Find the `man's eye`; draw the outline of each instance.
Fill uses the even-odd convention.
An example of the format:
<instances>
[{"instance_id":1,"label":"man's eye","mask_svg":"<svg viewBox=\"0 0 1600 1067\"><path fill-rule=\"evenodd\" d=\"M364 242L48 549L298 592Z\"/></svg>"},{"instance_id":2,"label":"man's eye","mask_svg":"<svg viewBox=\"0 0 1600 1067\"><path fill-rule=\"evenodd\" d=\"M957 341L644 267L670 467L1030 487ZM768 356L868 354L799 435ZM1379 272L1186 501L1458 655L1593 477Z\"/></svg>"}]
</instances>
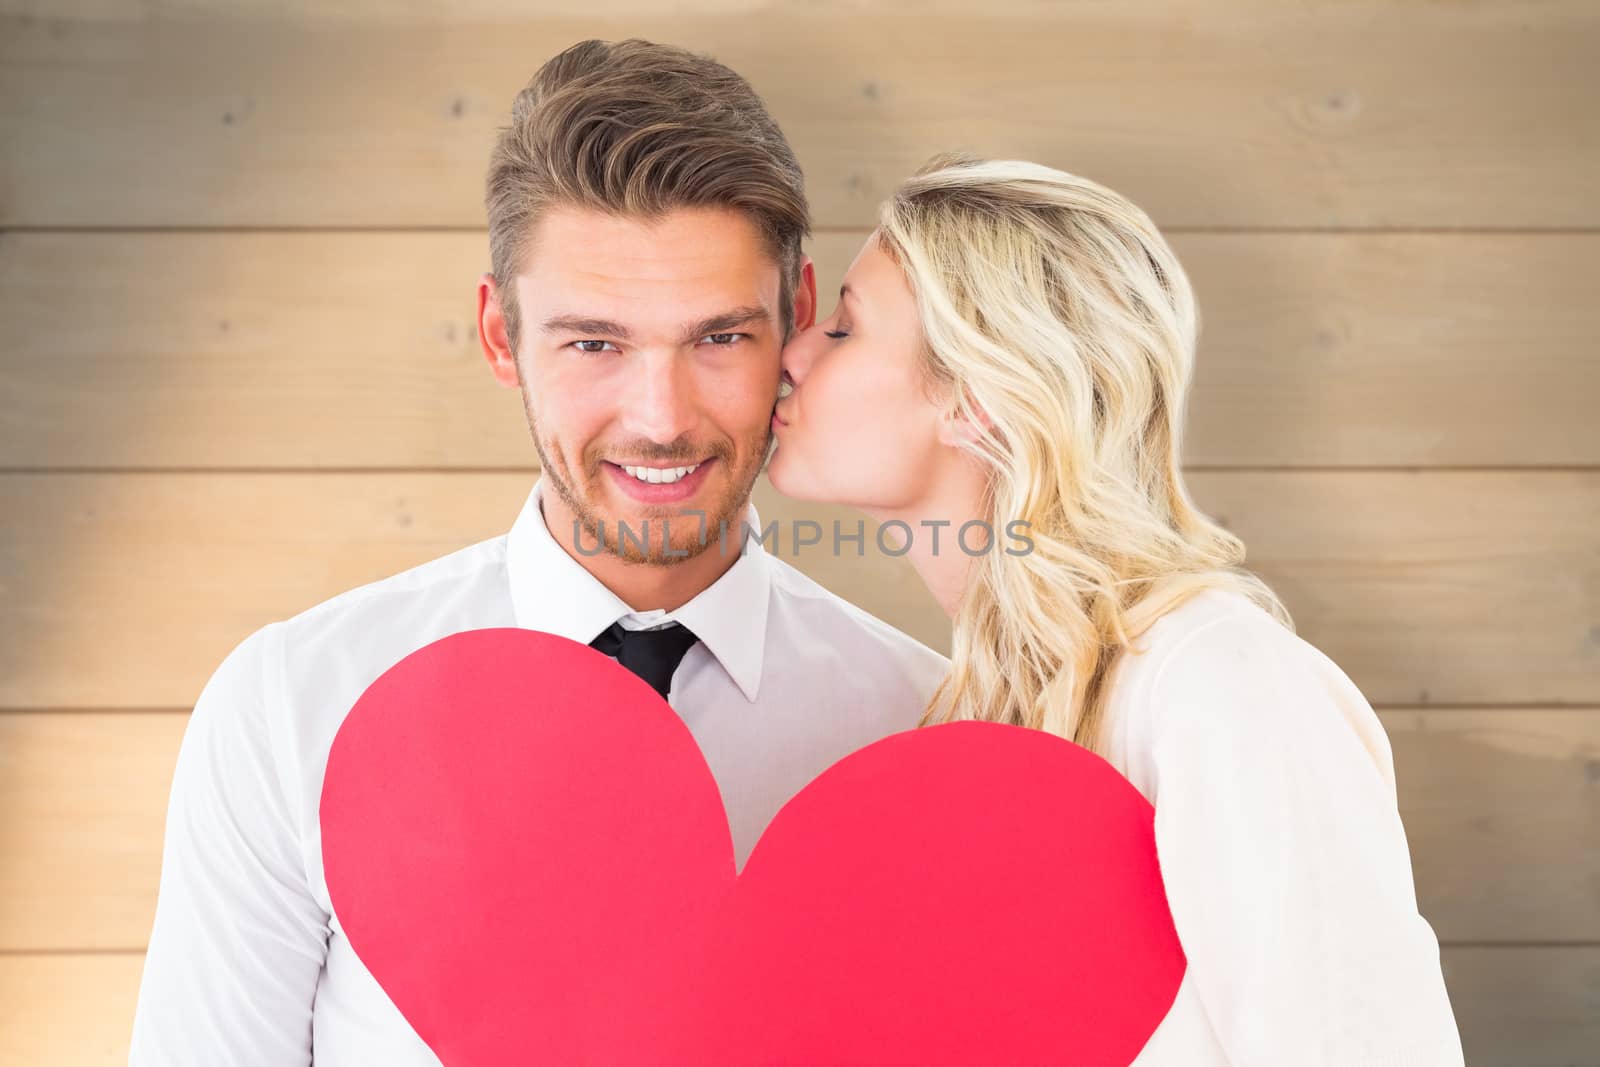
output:
<instances>
[{"instance_id":1,"label":"man's eye","mask_svg":"<svg viewBox=\"0 0 1600 1067\"><path fill-rule=\"evenodd\" d=\"M747 333L716 333L708 335L701 340L711 342L713 346L728 346L734 344L738 339L750 337Z\"/></svg>"},{"instance_id":2,"label":"man's eye","mask_svg":"<svg viewBox=\"0 0 1600 1067\"><path fill-rule=\"evenodd\" d=\"M612 343L599 340L581 340L572 343L577 347L579 351L589 354L597 354L604 351L606 347Z\"/></svg>"}]
</instances>

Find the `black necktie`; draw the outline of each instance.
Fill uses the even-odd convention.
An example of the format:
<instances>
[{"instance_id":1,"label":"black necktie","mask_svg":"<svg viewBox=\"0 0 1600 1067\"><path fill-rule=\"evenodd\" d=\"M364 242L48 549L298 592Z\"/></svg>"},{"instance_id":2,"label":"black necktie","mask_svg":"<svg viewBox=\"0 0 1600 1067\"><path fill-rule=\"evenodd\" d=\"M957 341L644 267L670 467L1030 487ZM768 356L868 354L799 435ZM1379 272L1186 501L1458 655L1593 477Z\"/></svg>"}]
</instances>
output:
<instances>
[{"instance_id":1,"label":"black necktie","mask_svg":"<svg viewBox=\"0 0 1600 1067\"><path fill-rule=\"evenodd\" d=\"M646 681L665 699L674 673L685 654L699 640L693 632L676 622L662 628L643 630L629 630L615 622L589 644L602 653L617 659L620 664Z\"/></svg>"}]
</instances>

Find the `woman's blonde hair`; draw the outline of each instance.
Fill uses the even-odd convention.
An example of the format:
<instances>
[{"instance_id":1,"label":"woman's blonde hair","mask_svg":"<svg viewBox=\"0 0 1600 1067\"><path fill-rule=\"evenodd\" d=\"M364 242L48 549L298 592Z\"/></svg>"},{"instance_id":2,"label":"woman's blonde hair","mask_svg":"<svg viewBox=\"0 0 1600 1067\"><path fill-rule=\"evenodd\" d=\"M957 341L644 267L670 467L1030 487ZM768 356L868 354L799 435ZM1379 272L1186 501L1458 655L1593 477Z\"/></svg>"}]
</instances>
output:
<instances>
[{"instance_id":1,"label":"woman's blonde hair","mask_svg":"<svg viewBox=\"0 0 1600 1067\"><path fill-rule=\"evenodd\" d=\"M967 446L989 469L984 516L997 535L988 552L977 557L954 623L952 666L924 715L924 722L974 718L1044 729L1100 752L1104 679L1119 653L1160 616L1201 590L1223 588L1243 593L1292 629L1285 607L1262 581L1242 568L1245 545L1194 507L1183 482L1178 453L1199 325L1195 297L1177 258L1146 214L1125 198L1089 180L1036 164L948 155L936 157L900 187L880 212L878 240L909 278L926 341L924 363L931 394L949 399L951 413L990 427ZM999 550L998 532L1021 519L1033 547L1021 555Z\"/></svg>"}]
</instances>

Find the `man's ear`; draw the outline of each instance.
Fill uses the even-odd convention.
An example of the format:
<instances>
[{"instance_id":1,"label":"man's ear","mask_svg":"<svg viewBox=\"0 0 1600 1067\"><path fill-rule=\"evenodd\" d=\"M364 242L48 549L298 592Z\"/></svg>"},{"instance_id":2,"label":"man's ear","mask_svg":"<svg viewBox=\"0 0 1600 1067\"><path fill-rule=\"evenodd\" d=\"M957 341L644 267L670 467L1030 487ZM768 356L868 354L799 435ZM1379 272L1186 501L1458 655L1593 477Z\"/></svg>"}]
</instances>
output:
<instances>
[{"instance_id":1,"label":"man's ear","mask_svg":"<svg viewBox=\"0 0 1600 1067\"><path fill-rule=\"evenodd\" d=\"M497 382L506 387L519 388L520 382L515 356L508 338L500 294L493 273L485 272L480 276L477 293L477 322L480 345Z\"/></svg>"},{"instance_id":2,"label":"man's ear","mask_svg":"<svg viewBox=\"0 0 1600 1067\"><path fill-rule=\"evenodd\" d=\"M810 256L803 256L800 271L799 281L794 294L795 332L808 329L815 324L817 311L817 296L814 263Z\"/></svg>"}]
</instances>

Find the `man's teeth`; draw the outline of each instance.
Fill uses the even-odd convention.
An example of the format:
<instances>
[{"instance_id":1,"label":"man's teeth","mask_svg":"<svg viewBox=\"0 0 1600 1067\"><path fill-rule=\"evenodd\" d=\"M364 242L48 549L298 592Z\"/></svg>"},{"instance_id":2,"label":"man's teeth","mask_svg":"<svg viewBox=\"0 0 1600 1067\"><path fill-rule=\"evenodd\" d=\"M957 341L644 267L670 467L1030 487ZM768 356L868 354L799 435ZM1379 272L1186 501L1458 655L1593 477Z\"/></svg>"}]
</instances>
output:
<instances>
[{"instance_id":1,"label":"man's teeth","mask_svg":"<svg viewBox=\"0 0 1600 1067\"><path fill-rule=\"evenodd\" d=\"M622 465L622 469L637 480L654 484L669 484L674 483L696 470L699 464L673 468L654 468Z\"/></svg>"}]
</instances>

